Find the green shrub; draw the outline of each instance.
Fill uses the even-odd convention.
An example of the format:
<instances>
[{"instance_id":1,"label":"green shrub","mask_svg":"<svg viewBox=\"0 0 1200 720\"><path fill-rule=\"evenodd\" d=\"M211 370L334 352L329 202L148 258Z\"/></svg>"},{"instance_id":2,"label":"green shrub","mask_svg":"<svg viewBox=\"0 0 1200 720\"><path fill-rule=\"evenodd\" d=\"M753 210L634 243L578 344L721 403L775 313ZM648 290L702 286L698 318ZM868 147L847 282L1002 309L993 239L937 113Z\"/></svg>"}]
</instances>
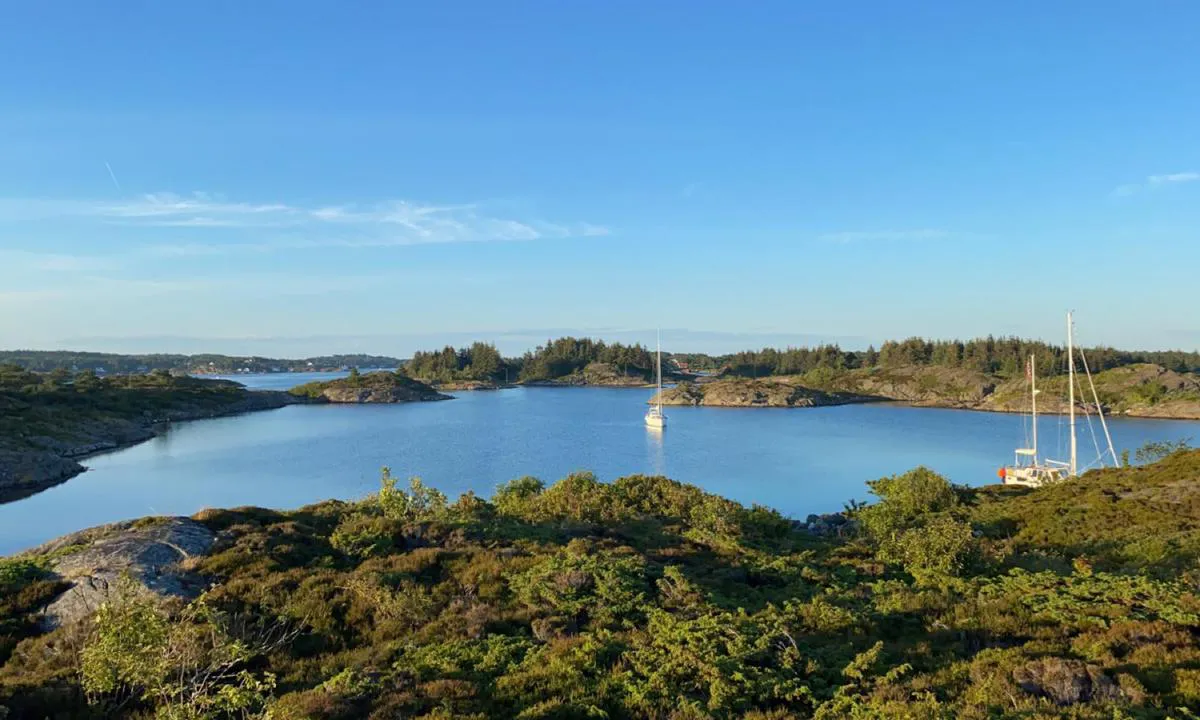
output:
<instances>
[{"instance_id":1,"label":"green shrub","mask_svg":"<svg viewBox=\"0 0 1200 720\"><path fill-rule=\"evenodd\" d=\"M15 594L31 583L46 576L44 564L36 560L25 558L0 558L0 593L7 594Z\"/></svg>"},{"instance_id":2,"label":"green shrub","mask_svg":"<svg viewBox=\"0 0 1200 720\"><path fill-rule=\"evenodd\" d=\"M214 610L202 597L186 607L178 617L172 619L159 598L142 592L129 581L122 581L117 592L97 609L92 629L81 652L81 680L91 703L114 708L137 700L157 710L156 717L166 720L200 720L231 717L260 718L268 705L275 685L273 674L250 672L249 661L287 645L293 636L280 625L243 620Z\"/></svg>"},{"instance_id":3,"label":"green shrub","mask_svg":"<svg viewBox=\"0 0 1200 720\"><path fill-rule=\"evenodd\" d=\"M1135 453L1135 458L1138 464L1151 464L1162 460L1178 452L1185 451L1190 448L1191 438L1187 438L1175 441L1149 441L1137 449Z\"/></svg>"},{"instance_id":4,"label":"green shrub","mask_svg":"<svg viewBox=\"0 0 1200 720\"><path fill-rule=\"evenodd\" d=\"M561 550L542 559L527 570L511 578L510 585L518 600L540 616L561 618L572 626L614 627L631 625L640 615L645 602L645 593L648 588L644 558L630 550L625 552L597 548L577 539Z\"/></svg>"},{"instance_id":5,"label":"green shrub","mask_svg":"<svg viewBox=\"0 0 1200 720\"><path fill-rule=\"evenodd\" d=\"M349 556L363 558L384 555L403 545L401 536L402 528L394 521L387 517L360 512L353 512L346 515L330 535L330 543L333 548Z\"/></svg>"},{"instance_id":6,"label":"green shrub","mask_svg":"<svg viewBox=\"0 0 1200 720\"><path fill-rule=\"evenodd\" d=\"M377 503L385 517L407 523L419 523L435 521L445 518L448 505L446 496L438 490L427 486L417 477L411 478L409 492L397 488L397 479L392 476L389 467L382 470L381 487L377 497Z\"/></svg>"},{"instance_id":7,"label":"green shrub","mask_svg":"<svg viewBox=\"0 0 1200 720\"><path fill-rule=\"evenodd\" d=\"M970 524L946 515L939 515L920 526L908 528L895 539L884 542L881 554L888 561L899 562L921 584L931 584L948 577L958 576L977 545Z\"/></svg>"},{"instance_id":8,"label":"green shrub","mask_svg":"<svg viewBox=\"0 0 1200 720\"><path fill-rule=\"evenodd\" d=\"M544 491L546 485L540 480L531 476L524 476L499 485L494 494L491 501L499 514L509 516L520 517L527 513L531 505L531 501Z\"/></svg>"}]
</instances>

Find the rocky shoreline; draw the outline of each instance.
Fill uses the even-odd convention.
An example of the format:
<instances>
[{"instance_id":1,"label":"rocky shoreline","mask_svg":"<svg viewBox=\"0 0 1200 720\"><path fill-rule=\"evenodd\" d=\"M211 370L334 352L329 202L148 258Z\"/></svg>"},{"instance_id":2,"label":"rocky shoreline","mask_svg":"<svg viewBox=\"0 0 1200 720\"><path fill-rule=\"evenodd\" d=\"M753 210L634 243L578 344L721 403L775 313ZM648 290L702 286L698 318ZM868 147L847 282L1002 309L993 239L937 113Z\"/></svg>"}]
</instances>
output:
<instances>
[{"instance_id":1,"label":"rocky shoreline","mask_svg":"<svg viewBox=\"0 0 1200 720\"><path fill-rule=\"evenodd\" d=\"M879 371L850 371L824 378L819 384L804 376L784 376L755 379L728 376L699 383L683 383L662 392L662 404L675 406L803 408L874 402L896 402L913 406L993 412L1028 413L1028 390L1023 379L1003 379L962 369L922 367L903 367ZM1103 408L1106 415L1153 419L1200 420L1200 379L1149 364L1112 369L1094 376ZM1039 412L1048 415L1068 413L1064 378L1049 378L1040 384ZM1095 412L1096 404L1089 396L1077 397L1077 410ZM657 395L647 402L657 402Z\"/></svg>"},{"instance_id":2,"label":"rocky shoreline","mask_svg":"<svg viewBox=\"0 0 1200 720\"><path fill-rule=\"evenodd\" d=\"M84 421L70 429L71 440L41 436L23 438L22 447L11 441L0 448L0 502L15 500L64 482L87 470L79 461L95 455L135 445L160 435L174 422L220 417L280 408L288 405L309 403L313 400L275 391L250 391L240 400L216 410L198 407L173 409L157 416L146 413L138 420L118 418L98 418Z\"/></svg>"},{"instance_id":3,"label":"rocky shoreline","mask_svg":"<svg viewBox=\"0 0 1200 720\"><path fill-rule=\"evenodd\" d=\"M461 381L439 382L430 383L433 388L439 391L458 392L485 391L490 391L515 388L520 386L518 384L510 383L497 383L485 381L471 380Z\"/></svg>"}]
</instances>

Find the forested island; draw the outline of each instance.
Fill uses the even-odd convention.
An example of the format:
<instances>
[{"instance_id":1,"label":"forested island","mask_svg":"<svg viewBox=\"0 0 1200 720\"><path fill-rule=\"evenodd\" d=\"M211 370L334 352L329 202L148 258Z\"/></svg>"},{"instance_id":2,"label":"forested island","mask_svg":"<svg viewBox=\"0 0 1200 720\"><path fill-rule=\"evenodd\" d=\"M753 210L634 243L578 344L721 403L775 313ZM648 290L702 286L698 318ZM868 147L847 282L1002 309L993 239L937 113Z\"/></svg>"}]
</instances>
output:
<instances>
[{"instance_id":1,"label":"forested island","mask_svg":"<svg viewBox=\"0 0 1200 720\"><path fill-rule=\"evenodd\" d=\"M1200 451L1178 451L1151 465L1089 472L1076 480L1035 490L1009 487L961 488L922 468L872 482L873 504L851 503L846 512L796 521L660 477L630 476L605 484L582 472L548 487L532 477L513 480L486 500L467 494L453 502L415 479L406 487L385 471L379 493L355 504L331 501L287 512L250 508L204 511L190 518L150 518L84 531L0 562L0 716L15 718L155 717L166 718L497 718L753 718L891 718L984 720L997 717L1191 720L1200 701L1200 535Z\"/></svg>"},{"instance_id":2,"label":"forested island","mask_svg":"<svg viewBox=\"0 0 1200 720\"><path fill-rule=\"evenodd\" d=\"M517 383L524 385L643 387L654 381L654 355L639 344L626 345L585 338L565 337L550 341L518 358L503 358L494 345L480 342L458 349L448 346L439 351L415 353L412 359L403 365L402 372L443 389L493 389Z\"/></svg>"}]
</instances>

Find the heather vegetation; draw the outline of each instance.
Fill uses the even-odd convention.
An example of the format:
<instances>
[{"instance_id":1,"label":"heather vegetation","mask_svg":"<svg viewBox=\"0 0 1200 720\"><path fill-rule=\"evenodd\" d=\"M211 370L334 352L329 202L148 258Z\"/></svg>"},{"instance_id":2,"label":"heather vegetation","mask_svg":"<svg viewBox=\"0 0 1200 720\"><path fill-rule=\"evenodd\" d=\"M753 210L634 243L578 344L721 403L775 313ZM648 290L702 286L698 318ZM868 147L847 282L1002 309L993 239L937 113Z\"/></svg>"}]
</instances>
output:
<instances>
[{"instance_id":1,"label":"heather vegetation","mask_svg":"<svg viewBox=\"0 0 1200 720\"><path fill-rule=\"evenodd\" d=\"M1200 451L1174 450L1154 464L1089 473L1075 482L1040 489L956 487L924 467L872 482L873 504L853 503L845 515L798 524L760 506L748 508L662 477L629 476L606 484L583 472L548 486L533 477L507 482L489 501L467 494L453 501L417 480L402 483L385 471L379 494L355 503L328 502L287 513L248 508L202 512L197 518L218 534L211 553L187 562L213 584L198 600L162 602L131 593L112 600L87 623L43 634L34 617L57 586L44 558L9 559L0 564L0 703L12 717L332 718L970 718L1189 719L1200 702Z\"/></svg>"}]
</instances>

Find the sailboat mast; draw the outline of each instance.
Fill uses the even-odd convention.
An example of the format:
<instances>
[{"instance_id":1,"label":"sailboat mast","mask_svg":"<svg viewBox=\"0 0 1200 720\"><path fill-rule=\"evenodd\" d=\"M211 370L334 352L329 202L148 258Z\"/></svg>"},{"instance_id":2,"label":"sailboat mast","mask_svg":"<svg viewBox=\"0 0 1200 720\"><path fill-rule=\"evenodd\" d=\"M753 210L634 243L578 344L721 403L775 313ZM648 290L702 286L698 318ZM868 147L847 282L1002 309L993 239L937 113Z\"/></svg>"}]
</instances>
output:
<instances>
[{"instance_id":1,"label":"sailboat mast","mask_svg":"<svg viewBox=\"0 0 1200 720\"><path fill-rule=\"evenodd\" d=\"M662 384L661 361L661 330L658 330L656 341L656 364L657 404L658 409L661 413L662 401Z\"/></svg>"},{"instance_id":2,"label":"sailboat mast","mask_svg":"<svg viewBox=\"0 0 1200 720\"><path fill-rule=\"evenodd\" d=\"M1073 330L1073 323L1072 312L1067 312L1067 343L1068 359L1069 393L1070 456L1069 467L1069 474L1073 477L1077 475L1077 456L1075 394L1075 376Z\"/></svg>"},{"instance_id":3,"label":"sailboat mast","mask_svg":"<svg viewBox=\"0 0 1200 720\"><path fill-rule=\"evenodd\" d=\"M1032 438L1033 464L1037 466L1038 444L1037 404L1036 399L1037 394L1036 383L1036 367L1035 356L1031 354L1028 363L1031 392L1032 422Z\"/></svg>"}]
</instances>

